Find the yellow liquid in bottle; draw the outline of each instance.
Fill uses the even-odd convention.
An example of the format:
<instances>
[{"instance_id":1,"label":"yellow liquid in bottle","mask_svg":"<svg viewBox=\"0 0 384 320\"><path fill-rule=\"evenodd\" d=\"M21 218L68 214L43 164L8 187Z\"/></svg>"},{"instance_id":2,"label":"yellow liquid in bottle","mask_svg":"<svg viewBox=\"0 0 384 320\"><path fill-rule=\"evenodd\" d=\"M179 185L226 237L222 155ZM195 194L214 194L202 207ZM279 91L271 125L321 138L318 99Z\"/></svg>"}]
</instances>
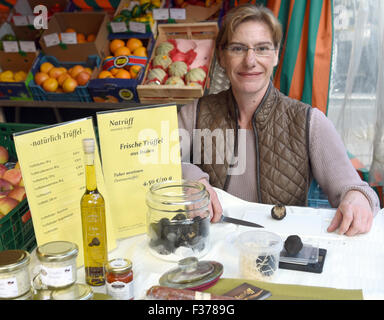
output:
<instances>
[{"instance_id":1,"label":"yellow liquid in bottle","mask_svg":"<svg viewBox=\"0 0 384 320\"><path fill-rule=\"evenodd\" d=\"M81 211L83 240L84 256L85 278L87 284L94 286L100 286L105 284L105 273L104 268L108 260L107 242L106 233L105 204L104 199L97 189L95 168L93 164L93 154L85 154L86 160L86 166L85 170L86 176L86 190L81 200Z\"/></svg>"}]
</instances>

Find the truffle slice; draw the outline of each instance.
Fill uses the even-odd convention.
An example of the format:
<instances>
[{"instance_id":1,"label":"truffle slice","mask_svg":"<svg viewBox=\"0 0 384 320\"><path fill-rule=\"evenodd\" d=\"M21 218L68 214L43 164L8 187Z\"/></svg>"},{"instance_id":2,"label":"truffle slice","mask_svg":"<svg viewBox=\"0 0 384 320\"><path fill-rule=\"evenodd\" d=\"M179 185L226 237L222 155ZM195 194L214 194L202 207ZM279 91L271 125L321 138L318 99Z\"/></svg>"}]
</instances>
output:
<instances>
[{"instance_id":1,"label":"truffle slice","mask_svg":"<svg viewBox=\"0 0 384 320\"><path fill-rule=\"evenodd\" d=\"M285 206L281 204L276 204L271 210L271 214L272 218L276 219L277 220L282 220L286 215L286 210Z\"/></svg>"},{"instance_id":2,"label":"truffle slice","mask_svg":"<svg viewBox=\"0 0 384 320\"><path fill-rule=\"evenodd\" d=\"M284 243L284 247L287 252L288 256L294 256L298 254L303 247L303 244L300 237L297 235L290 235L286 240Z\"/></svg>"}]
</instances>

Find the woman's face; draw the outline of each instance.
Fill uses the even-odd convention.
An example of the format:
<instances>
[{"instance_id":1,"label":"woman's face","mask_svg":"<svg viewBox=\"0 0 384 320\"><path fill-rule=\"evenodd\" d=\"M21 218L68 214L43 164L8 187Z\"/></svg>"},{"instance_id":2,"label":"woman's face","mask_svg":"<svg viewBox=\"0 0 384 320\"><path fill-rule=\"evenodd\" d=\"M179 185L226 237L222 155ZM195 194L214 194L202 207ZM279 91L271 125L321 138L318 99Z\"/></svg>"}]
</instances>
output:
<instances>
[{"instance_id":1,"label":"woman's face","mask_svg":"<svg viewBox=\"0 0 384 320\"><path fill-rule=\"evenodd\" d=\"M226 49L221 49L219 58L220 64L226 71L232 86L232 89L235 93L248 95L251 94L264 93L267 88L274 68L278 62L278 50L266 50L266 56L258 56L253 50L249 50L243 54L238 55ZM227 47L235 44L246 46L252 48L259 46L262 48L274 48L271 33L268 27L265 23L253 21L249 21L241 24L235 29L232 39L229 39Z\"/></svg>"}]
</instances>

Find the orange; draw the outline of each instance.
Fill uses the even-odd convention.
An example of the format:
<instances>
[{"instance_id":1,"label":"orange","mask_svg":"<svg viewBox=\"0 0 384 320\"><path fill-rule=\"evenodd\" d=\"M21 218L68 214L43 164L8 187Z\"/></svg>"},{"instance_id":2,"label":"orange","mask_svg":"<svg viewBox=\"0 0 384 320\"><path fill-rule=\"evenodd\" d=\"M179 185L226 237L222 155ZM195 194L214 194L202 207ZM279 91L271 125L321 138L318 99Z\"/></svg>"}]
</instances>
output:
<instances>
[{"instance_id":1,"label":"orange","mask_svg":"<svg viewBox=\"0 0 384 320\"><path fill-rule=\"evenodd\" d=\"M140 47L144 46L143 45L142 41L136 38L131 38L127 41L126 45L131 51L132 53L136 48Z\"/></svg>"},{"instance_id":2,"label":"orange","mask_svg":"<svg viewBox=\"0 0 384 320\"><path fill-rule=\"evenodd\" d=\"M65 93L69 93L75 91L75 90L78 85L77 81L74 79L70 77L63 82L62 88Z\"/></svg>"},{"instance_id":3,"label":"orange","mask_svg":"<svg viewBox=\"0 0 384 320\"><path fill-rule=\"evenodd\" d=\"M100 72L98 76L99 79L110 78L114 78L114 77L111 72L107 71L108 70L104 70Z\"/></svg>"},{"instance_id":4,"label":"orange","mask_svg":"<svg viewBox=\"0 0 384 320\"><path fill-rule=\"evenodd\" d=\"M48 62L43 62L45 63L42 63L40 67L40 71L48 74L51 68L55 67L54 66L52 63Z\"/></svg>"},{"instance_id":5,"label":"orange","mask_svg":"<svg viewBox=\"0 0 384 320\"><path fill-rule=\"evenodd\" d=\"M112 68L110 71L113 76L117 75L116 74L119 70L119 68Z\"/></svg>"},{"instance_id":6,"label":"orange","mask_svg":"<svg viewBox=\"0 0 384 320\"><path fill-rule=\"evenodd\" d=\"M115 57L120 56L127 56L131 55L131 51L128 49L130 48L128 48L124 46L125 47L121 47L117 49L114 53L114 55Z\"/></svg>"},{"instance_id":7,"label":"orange","mask_svg":"<svg viewBox=\"0 0 384 320\"><path fill-rule=\"evenodd\" d=\"M79 73L83 71L84 71L84 67L80 65L75 65L70 72L70 74L72 78L76 78Z\"/></svg>"},{"instance_id":8,"label":"orange","mask_svg":"<svg viewBox=\"0 0 384 320\"><path fill-rule=\"evenodd\" d=\"M82 33L77 33L77 43L85 43L86 41L85 35Z\"/></svg>"},{"instance_id":9,"label":"orange","mask_svg":"<svg viewBox=\"0 0 384 320\"><path fill-rule=\"evenodd\" d=\"M65 31L65 33L69 33L76 32L76 30L72 28L66 28Z\"/></svg>"},{"instance_id":10,"label":"orange","mask_svg":"<svg viewBox=\"0 0 384 320\"><path fill-rule=\"evenodd\" d=\"M117 39L115 39L111 41L109 45L109 48L112 54L114 54L117 49L121 47L124 47L125 46L125 42L123 40Z\"/></svg>"},{"instance_id":11,"label":"orange","mask_svg":"<svg viewBox=\"0 0 384 320\"><path fill-rule=\"evenodd\" d=\"M131 77L130 73L126 70L125 69L121 69L115 74L115 78L126 79L130 79Z\"/></svg>"},{"instance_id":12,"label":"orange","mask_svg":"<svg viewBox=\"0 0 384 320\"><path fill-rule=\"evenodd\" d=\"M41 85L43 82L49 78L49 75L47 73L41 72L37 72L34 77L34 80L37 85Z\"/></svg>"},{"instance_id":13,"label":"orange","mask_svg":"<svg viewBox=\"0 0 384 320\"><path fill-rule=\"evenodd\" d=\"M146 47L145 49L145 47L138 47L140 48L136 48L133 52L133 55L136 56L140 56L147 57Z\"/></svg>"},{"instance_id":14,"label":"orange","mask_svg":"<svg viewBox=\"0 0 384 320\"><path fill-rule=\"evenodd\" d=\"M135 79L138 75L138 74L140 71L142 67L138 65L132 65L131 67L130 65L129 71L131 75L131 77Z\"/></svg>"},{"instance_id":15,"label":"orange","mask_svg":"<svg viewBox=\"0 0 384 320\"><path fill-rule=\"evenodd\" d=\"M90 67L86 67L85 69L84 67L84 71L90 74L91 76L93 72L93 71Z\"/></svg>"},{"instance_id":16,"label":"orange","mask_svg":"<svg viewBox=\"0 0 384 320\"><path fill-rule=\"evenodd\" d=\"M46 91L50 92L54 92L56 91L58 87L58 83L56 79L52 78L49 78L43 82L42 85L43 89Z\"/></svg>"},{"instance_id":17,"label":"orange","mask_svg":"<svg viewBox=\"0 0 384 320\"><path fill-rule=\"evenodd\" d=\"M57 67L52 67L54 68L51 68L48 74L51 78L55 78L56 79L62 74L66 73L66 71L64 72L61 68Z\"/></svg>"},{"instance_id":18,"label":"orange","mask_svg":"<svg viewBox=\"0 0 384 320\"><path fill-rule=\"evenodd\" d=\"M86 39L87 42L94 42L96 38L95 34L89 34Z\"/></svg>"},{"instance_id":19,"label":"orange","mask_svg":"<svg viewBox=\"0 0 384 320\"><path fill-rule=\"evenodd\" d=\"M62 86L64 81L71 76L67 73L64 73L60 75L57 79L59 86Z\"/></svg>"}]
</instances>

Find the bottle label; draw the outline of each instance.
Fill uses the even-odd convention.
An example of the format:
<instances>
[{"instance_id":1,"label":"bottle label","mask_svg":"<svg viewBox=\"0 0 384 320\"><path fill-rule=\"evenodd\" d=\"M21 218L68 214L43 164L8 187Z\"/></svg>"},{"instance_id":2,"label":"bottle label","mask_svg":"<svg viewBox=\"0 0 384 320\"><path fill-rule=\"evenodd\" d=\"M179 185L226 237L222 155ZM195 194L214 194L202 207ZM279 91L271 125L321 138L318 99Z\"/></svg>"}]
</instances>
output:
<instances>
[{"instance_id":1,"label":"bottle label","mask_svg":"<svg viewBox=\"0 0 384 320\"><path fill-rule=\"evenodd\" d=\"M43 283L44 284L48 286L57 287L65 286L70 284L74 282L75 281L74 276L73 270L71 265L65 267L53 268L47 267L42 265L41 268L41 279Z\"/></svg>"},{"instance_id":2,"label":"bottle label","mask_svg":"<svg viewBox=\"0 0 384 320\"><path fill-rule=\"evenodd\" d=\"M107 283L107 293L115 299L118 300L131 300L134 298L133 287L133 281L126 283L119 281L115 281L111 283Z\"/></svg>"}]
</instances>

